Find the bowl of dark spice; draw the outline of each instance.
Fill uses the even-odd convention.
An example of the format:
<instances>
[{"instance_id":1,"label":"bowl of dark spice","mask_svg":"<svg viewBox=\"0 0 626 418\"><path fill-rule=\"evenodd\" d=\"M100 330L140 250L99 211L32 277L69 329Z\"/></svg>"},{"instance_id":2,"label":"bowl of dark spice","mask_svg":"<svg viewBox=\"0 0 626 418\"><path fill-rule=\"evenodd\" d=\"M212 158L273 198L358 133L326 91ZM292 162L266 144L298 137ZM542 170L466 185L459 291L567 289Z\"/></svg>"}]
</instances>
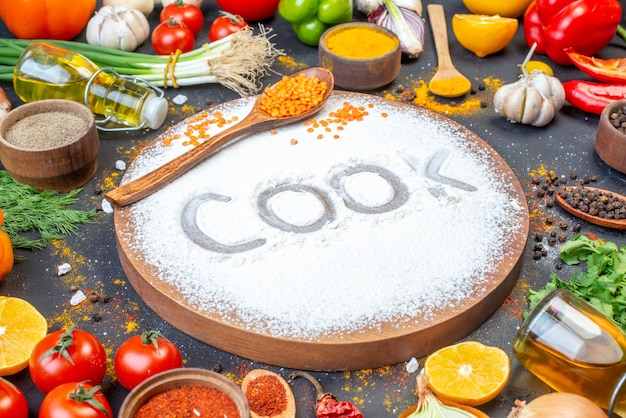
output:
<instances>
[{"instance_id":1,"label":"bowl of dark spice","mask_svg":"<svg viewBox=\"0 0 626 418\"><path fill-rule=\"evenodd\" d=\"M597 153L604 162L616 170L622 173L626 173L626 100L617 100L608 105L601 114L594 142L594 145Z\"/></svg>"},{"instance_id":2,"label":"bowl of dark spice","mask_svg":"<svg viewBox=\"0 0 626 418\"><path fill-rule=\"evenodd\" d=\"M66 192L84 185L95 173L97 156L99 148L99 138L93 114L85 105L68 100L50 99L23 104L10 111L0 122L0 160L5 169L17 182L29 185L41 190L54 190Z\"/></svg>"},{"instance_id":3,"label":"bowl of dark spice","mask_svg":"<svg viewBox=\"0 0 626 418\"><path fill-rule=\"evenodd\" d=\"M251 418L247 399L241 389L234 383L222 375L213 371L197 368L177 368L155 374L138 385L127 395L119 411L118 418L158 418L166 416L188 417Z\"/></svg>"},{"instance_id":4,"label":"bowl of dark spice","mask_svg":"<svg viewBox=\"0 0 626 418\"><path fill-rule=\"evenodd\" d=\"M334 26L326 31L319 40L319 65L331 71L334 77L335 85L347 90L363 91L375 89L389 84L399 75L401 64L401 53L399 40L394 33L378 25L365 22L352 22Z\"/></svg>"}]
</instances>

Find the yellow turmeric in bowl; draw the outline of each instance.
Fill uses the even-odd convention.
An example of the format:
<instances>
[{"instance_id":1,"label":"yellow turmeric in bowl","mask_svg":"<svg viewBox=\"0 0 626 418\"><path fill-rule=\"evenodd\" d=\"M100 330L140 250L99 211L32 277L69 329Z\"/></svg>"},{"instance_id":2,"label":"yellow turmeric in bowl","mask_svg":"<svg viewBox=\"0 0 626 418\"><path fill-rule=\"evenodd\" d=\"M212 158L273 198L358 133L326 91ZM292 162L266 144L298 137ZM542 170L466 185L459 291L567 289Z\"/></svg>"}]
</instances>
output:
<instances>
[{"instance_id":1,"label":"yellow turmeric in bowl","mask_svg":"<svg viewBox=\"0 0 626 418\"><path fill-rule=\"evenodd\" d=\"M353 27L340 30L328 37L326 41L326 47L335 54L345 58L360 59L365 59L381 57L396 49L399 44L399 40L395 37L374 29L366 27Z\"/></svg>"}]
</instances>

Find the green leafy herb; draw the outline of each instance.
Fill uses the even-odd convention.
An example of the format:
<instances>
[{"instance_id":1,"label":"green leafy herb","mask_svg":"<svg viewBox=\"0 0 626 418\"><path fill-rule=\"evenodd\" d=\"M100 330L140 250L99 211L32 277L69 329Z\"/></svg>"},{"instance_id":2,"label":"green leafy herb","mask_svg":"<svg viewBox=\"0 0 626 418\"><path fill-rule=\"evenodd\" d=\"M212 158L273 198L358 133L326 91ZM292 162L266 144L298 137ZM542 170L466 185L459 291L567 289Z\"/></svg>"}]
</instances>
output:
<instances>
[{"instance_id":1,"label":"green leafy herb","mask_svg":"<svg viewBox=\"0 0 626 418\"><path fill-rule=\"evenodd\" d=\"M531 309L549 292L556 289L565 289L585 300L598 310L614 320L620 327L626 331L626 246L618 247L615 243L609 242L603 243L597 240L593 240L586 236L579 234L563 244L560 250L561 259L568 265L575 265L586 260L586 271L580 271L575 273L568 282L561 280L554 272L551 276L551 281L542 290L530 290L528 295Z\"/></svg>"},{"instance_id":2,"label":"green leafy herb","mask_svg":"<svg viewBox=\"0 0 626 418\"><path fill-rule=\"evenodd\" d=\"M0 170L0 206L4 214L4 222L2 229L8 233L13 247L34 250L42 249L52 240L57 239L74 232L83 224L92 223L97 214L95 208L89 211L84 211L67 208L76 202L81 189L77 189L65 194L54 191L40 191L30 186L18 183L4 170Z\"/></svg>"}]
</instances>

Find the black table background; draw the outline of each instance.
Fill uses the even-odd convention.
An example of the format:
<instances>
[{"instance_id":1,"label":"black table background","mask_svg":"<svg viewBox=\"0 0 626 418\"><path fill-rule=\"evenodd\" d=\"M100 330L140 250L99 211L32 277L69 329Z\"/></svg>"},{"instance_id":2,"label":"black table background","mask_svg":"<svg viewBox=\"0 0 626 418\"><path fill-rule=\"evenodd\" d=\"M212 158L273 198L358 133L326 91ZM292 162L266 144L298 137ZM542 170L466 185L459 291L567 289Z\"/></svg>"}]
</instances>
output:
<instances>
[{"instance_id":1,"label":"black table background","mask_svg":"<svg viewBox=\"0 0 626 418\"><path fill-rule=\"evenodd\" d=\"M95 223L81 227L78 233L36 252L18 252L28 260L15 265L13 272L0 284L0 294L24 298L34 305L46 316L51 331L72 324L95 333L106 347L109 365L103 389L116 414L128 391L116 381L112 361L116 349L124 339L143 330L157 329L179 346L185 360L185 367L219 368L226 375L238 384L248 370L266 367L288 377L289 370L244 359L218 350L194 339L175 329L143 303L127 280L118 259L112 214L100 213ZM594 151L593 143L598 117L566 105L551 124L543 128L510 123L495 113L489 97L488 107L469 114L453 113L448 116L470 129L492 146L508 163L527 191L531 212L537 207L529 187L530 173L544 167L564 176L574 172L583 175L598 175L597 186L626 194L626 176L605 165ZM76 208L89 209L101 206L102 192L115 187L123 173L115 170L115 161L122 160L129 164L139 150L165 128L210 105L236 99L237 94L219 85L166 89L166 96L170 101L170 112L163 127L156 131L131 131L119 133L101 133L101 147L96 174L79 196ZM326 390L357 404L366 417L394 417L415 402L415 376L406 372L404 363L381 368L347 372L314 372ZM525 296L528 287L541 287L548 282L558 260L558 250L551 248L547 257L536 260L532 257L533 238L528 240L519 280L510 297L493 316L466 338L501 347L511 354L511 343L521 323L519 311L527 308ZM507 82L516 81L519 66L527 52L520 25L515 39L500 53L481 59L459 45L451 31L451 18L454 13L469 13L460 0L440 2L445 6L453 62L477 87L478 81L486 77L496 77ZM273 30L273 41L293 62L277 61L272 69L277 72L263 79L264 86L277 81L280 73L288 74L299 68L318 65L317 49L300 44L287 23L277 15L263 24ZM530 399L550 390L516 361L511 355L512 373L507 387L496 399L480 408L492 417L506 417L516 398ZM404 60L401 74L392 85L370 93L381 95L391 92L399 84L410 84L418 79L429 80L437 64L430 28L427 23L425 50L417 60ZM626 244L623 233L591 225L575 219L558 208L550 209L540 206L539 210L573 225L581 222L583 233L592 233L608 241ZM314 392L311 385L299 381L291 383L298 405L297 418L314 417ZM35 417L43 396L32 383L27 369L8 378L24 391L28 399L31 417ZM92 291L109 298L109 303L84 302L75 308L69 305L72 284L88 294ZM205 13L205 27L196 40L197 47L206 39L208 24L219 14L215 2L206 0L202 8ZM599 56L608 57L626 57L626 44L617 37ZM586 77L575 68L552 65L561 81ZM15 107L21 103L14 93L10 83L0 83ZM74 268L67 276L57 277L56 266L69 262ZM190 98L184 106L176 106L170 100L180 93ZM559 272L560 278L569 278L575 268L567 267ZM537 219L531 216L531 238L537 229ZM0 23L0 37L11 37L4 25ZM152 28L158 18L158 7L150 16ZM142 52L153 52L149 42L139 47ZM354 19L364 19L357 11ZM335 295L340 300L350 295ZM549 62L545 56L534 57Z\"/></svg>"}]
</instances>

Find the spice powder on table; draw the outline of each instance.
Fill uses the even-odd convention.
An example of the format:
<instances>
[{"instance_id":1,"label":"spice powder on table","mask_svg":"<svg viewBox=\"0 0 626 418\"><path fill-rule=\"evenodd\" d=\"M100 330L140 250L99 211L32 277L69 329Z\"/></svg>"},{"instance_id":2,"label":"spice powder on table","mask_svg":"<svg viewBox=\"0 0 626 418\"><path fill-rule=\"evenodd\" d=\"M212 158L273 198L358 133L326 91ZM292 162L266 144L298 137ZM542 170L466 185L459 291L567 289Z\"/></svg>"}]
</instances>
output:
<instances>
[{"instance_id":1,"label":"spice powder on table","mask_svg":"<svg viewBox=\"0 0 626 418\"><path fill-rule=\"evenodd\" d=\"M272 417L280 414L287 408L287 395L282 384L276 376L268 375L261 375L252 380L249 384L245 394L248 400L251 411L262 417Z\"/></svg>"},{"instance_id":2,"label":"spice powder on table","mask_svg":"<svg viewBox=\"0 0 626 418\"><path fill-rule=\"evenodd\" d=\"M199 417L212 418L239 418L240 414L238 408L231 398L225 393L217 389L206 386L198 385L186 385L170 389L155 395L142 405L133 418L195 418Z\"/></svg>"}]
</instances>

